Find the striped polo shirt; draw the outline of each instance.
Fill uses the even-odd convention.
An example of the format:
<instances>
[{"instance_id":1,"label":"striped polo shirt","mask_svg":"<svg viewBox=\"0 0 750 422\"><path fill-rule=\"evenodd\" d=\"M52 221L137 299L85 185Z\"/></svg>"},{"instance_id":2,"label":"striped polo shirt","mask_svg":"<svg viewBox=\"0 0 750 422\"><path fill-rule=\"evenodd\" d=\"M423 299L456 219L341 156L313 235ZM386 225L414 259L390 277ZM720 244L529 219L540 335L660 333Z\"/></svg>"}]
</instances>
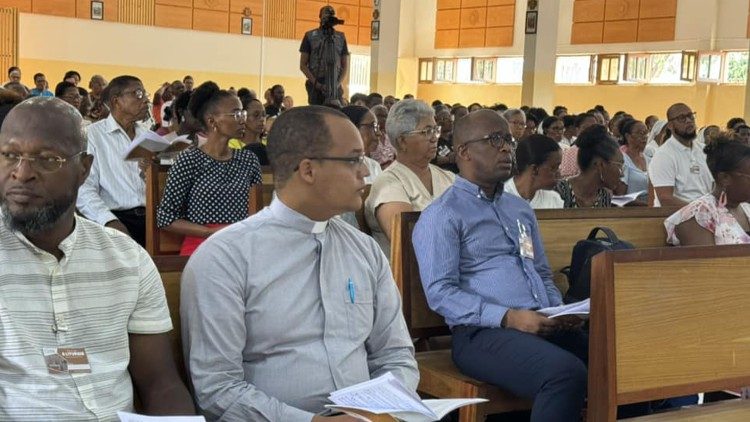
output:
<instances>
[{"instance_id":1,"label":"striped polo shirt","mask_svg":"<svg viewBox=\"0 0 750 422\"><path fill-rule=\"evenodd\" d=\"M52 255L36 247L20 233L11 231L0 219L0 420L66 420L117 420L117 410L133 411L133 388L128 370L129 358L129 334L154 334L170 331L172 327L163 287L158 271L147 253L126 235L76 216L76 228L58 247L65 256L59 261ZM49 374L42 350L47 348L84 348L91 366L91 373Z\"/></svg>"}]
</instances>

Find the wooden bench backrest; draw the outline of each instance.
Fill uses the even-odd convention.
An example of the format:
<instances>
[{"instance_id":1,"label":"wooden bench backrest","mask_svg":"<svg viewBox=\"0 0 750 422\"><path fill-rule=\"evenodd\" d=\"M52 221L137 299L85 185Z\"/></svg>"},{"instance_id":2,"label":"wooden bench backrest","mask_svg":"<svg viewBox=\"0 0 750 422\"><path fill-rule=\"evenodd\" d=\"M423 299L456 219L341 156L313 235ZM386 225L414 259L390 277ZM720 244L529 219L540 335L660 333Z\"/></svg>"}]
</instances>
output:
<instances>
[{"instance_id":1,"label":"wooden bench backrest","mask_svg":"<svg viewBox=\"0 0 750 422\"><path fill-rule=\"evenodd\" d=\"M663 222L675 209L655 208L633 208L619 209L600 209L538 210L536 212L548 260L555 275L555 281L564 293L568 285L564 275L559 273L560 269L570 264L571 254L576 242L587 237L593 227L604 226L612 228L621 239L631 242L638 248L664 246L666 237ZM391 244L391 265L395 280L402 294L404 314L411 335L416 338L422 338L450 334L443 318L429 309L423 290L411 239L414 226L419 217L420 212L406 212L396 217L392 225Z\"/></svg>"},{"instance_id":2,"label":"wooden bench backrest","mask_svg":"<svg viewBox=\"0 0 750 422\"><path fill-rule=\"evenodd\" d=\"M609 252L595 256L592 268L592 309L590 326L589 403L588 411L589 421L615 421L617 405L672 397L750 385L750 326L747 322L748 305L750 301L750 245L714 247L662 248Z\"/></svg>"},{"instance_id":3,"label":"wooden bench backrest","mask_svg":"<svg viewBox=\"0 0 750 422\"><path fill-rule=\"evenodd\" d=\"M146 250L152 256L175 255L179 254L184 236L165 230L160 230L156 224L156 217L157 209L163 195L170 166L153 163L146 171ZM262 209L265 203L265 183L252 186L249 193L248 202L248 214L252 215ZM263 173L264 181L268 178L272 184L273 176ZM270 204L270 192L268 200Z\"/></svg>"},{"instance_id":4,"label":"wooden bench backrest","mask_svg":"<svg viewBox=\"0 0 750 422\"><path fill-rule=\"evenodd\" d=\"M566 278L560 271L563 267L570 265L573 248L577 242L587 237L593 228L599 226L610 227L620 239L631 243L637 248L661 247L666 245L666 231L664 225L664 220L677 210L673 208L658 208L635 207L629 208L570 209L560 210L535 210L549 264L554 274L555 283L561 291L566 292L568 288L568 282Z\"/></svg>"},{"instance_id":5,"label":"wooden bench backrest","mask_svg":"<svg viewBox=\"0 0 750 422\"><path fill-rule=\"evenodd\" d=\"M173 357L179 373L184 382L188 385L185 369L181 339L180 300L180 281L182 272L189 257L175 256L162 256L153 258L162 279L171 318L173 326L173 330L169 333L172 347Z\"/></svg>"}]
</instances>

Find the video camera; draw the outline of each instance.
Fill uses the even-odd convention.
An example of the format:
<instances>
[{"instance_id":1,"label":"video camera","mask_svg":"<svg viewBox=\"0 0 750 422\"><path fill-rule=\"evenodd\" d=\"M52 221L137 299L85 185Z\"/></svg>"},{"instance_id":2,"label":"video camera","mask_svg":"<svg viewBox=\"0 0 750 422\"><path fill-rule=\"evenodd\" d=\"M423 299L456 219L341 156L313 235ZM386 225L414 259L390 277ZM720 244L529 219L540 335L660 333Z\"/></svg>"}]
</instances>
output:
<instances>
[{"instance_id":1,"label":"video camera","mask_svg":"<svg viewBox=\"0 0 750 422\"><path fill-rule=\"evenodd\" d=\"M329 16L324 16L321 21L321 26L324 28L333 28L333 26L344 24L344 20L340 19L339 19L334 15L327 15Z\"/></svg>"}]
</instances>

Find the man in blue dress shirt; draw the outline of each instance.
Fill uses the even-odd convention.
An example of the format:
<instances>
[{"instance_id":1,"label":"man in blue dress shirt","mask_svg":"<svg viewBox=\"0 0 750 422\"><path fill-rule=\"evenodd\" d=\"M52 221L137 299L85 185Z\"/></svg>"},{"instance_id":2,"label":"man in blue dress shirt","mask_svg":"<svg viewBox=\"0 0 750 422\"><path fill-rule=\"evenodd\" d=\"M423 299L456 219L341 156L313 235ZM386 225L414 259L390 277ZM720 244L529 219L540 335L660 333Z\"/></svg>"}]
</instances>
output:
<instances>
[{"instance_id":1,"label":"man in blue dress shirt","mask_svg":"<svg viewBox=\"0 0 750 422\"><path fill-rule=\"evenodd\" d=\"M586 393L587 380L588 336L574 319L550 319L534 310L562 304L561 294L554 284L543 246L534 212L523 199L503 193L503 183L511 177L514 149L514 143L506 120L491 110L479 110L455 122L453 142L460 175L446 192L423 212L414 230L413 242L428 303L432 309L444 316L452 331L453 360L462 373L500 387L522 397L533 398L532 421L579 421Z\"/></svg>"}]
</instances>

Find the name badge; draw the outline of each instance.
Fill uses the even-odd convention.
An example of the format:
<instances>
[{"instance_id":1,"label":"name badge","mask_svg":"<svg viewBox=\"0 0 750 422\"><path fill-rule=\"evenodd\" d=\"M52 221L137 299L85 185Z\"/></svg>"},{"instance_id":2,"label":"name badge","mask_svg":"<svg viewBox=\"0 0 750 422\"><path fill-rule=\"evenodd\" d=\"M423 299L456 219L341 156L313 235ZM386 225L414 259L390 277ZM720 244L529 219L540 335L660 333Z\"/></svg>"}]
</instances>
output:
<instances>
[{"instance_id":1,"label":"name badge","mask_svg":"<svg viewBox=\"0 0 750 422\"><path fill-rule=\"evenodd\" d=\"M525 226L518 220L517 220L519 231L519 241L520 255L524 258L534 259L534 249L532 240L527 231Z\"/></svg>"},{"instance_id":2,"label":"name badge","mask_svg":"<svg viewBox=\"0 0 750 422\"><path fill-rule=\"evenodd\" d=\"M91 373L91 367L86 352L84 348L43 348L43 353L49 374L72 374Z\"/></svg>"},{"instance_id":3,"label":"name badge","mask_svg":"<svg viewBox=\"0 0 750 422\"><path fill-rule=\"evenodd\" d=\"M690 167L690 172L694 174L696 174L700 173L700 166L697 164L695 164Z\"/></svg>"}]
</instances>

